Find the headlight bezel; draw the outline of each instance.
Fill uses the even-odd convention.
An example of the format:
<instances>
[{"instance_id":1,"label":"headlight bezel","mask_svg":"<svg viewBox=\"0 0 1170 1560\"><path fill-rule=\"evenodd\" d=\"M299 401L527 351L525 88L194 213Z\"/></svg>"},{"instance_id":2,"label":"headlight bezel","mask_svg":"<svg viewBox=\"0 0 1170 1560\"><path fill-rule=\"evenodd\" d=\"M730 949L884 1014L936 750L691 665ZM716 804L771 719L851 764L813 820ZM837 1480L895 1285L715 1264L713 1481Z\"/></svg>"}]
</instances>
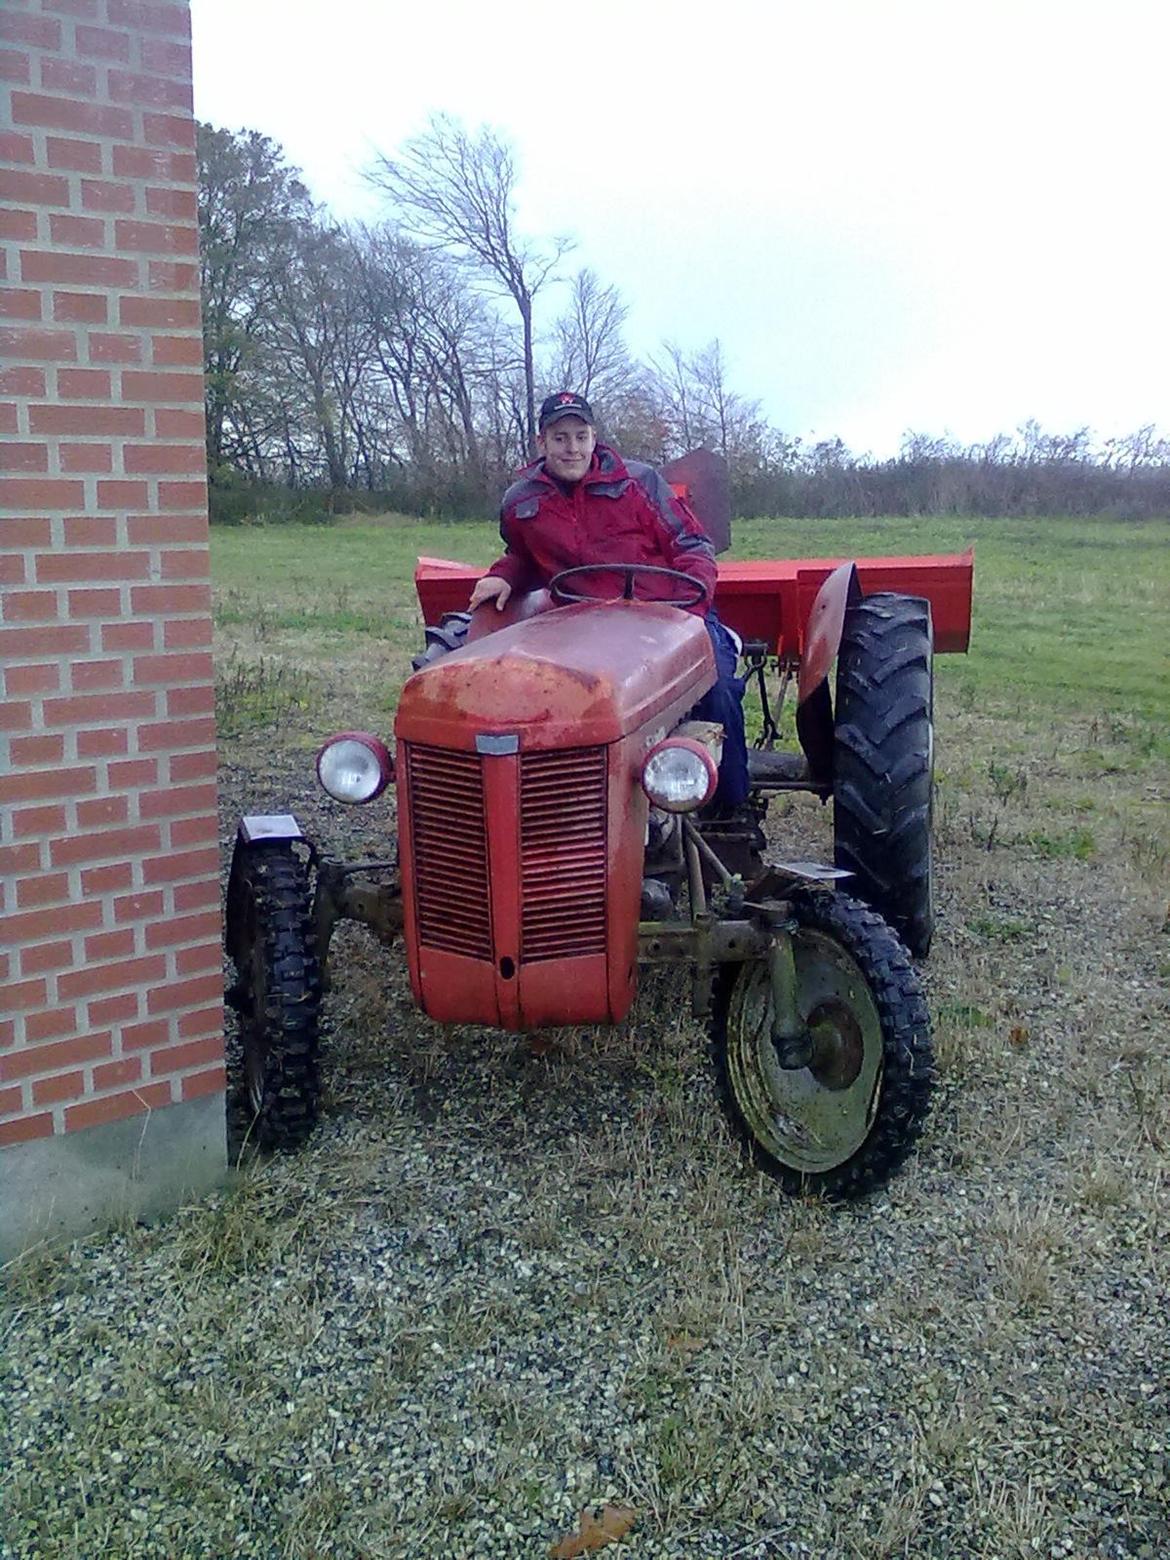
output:
<instances>
[{"instance_id":1,"label":"headlight bezel","mask_svg":"<svg viewBox=\"0 0 1170 1560\"><path fill-rule=\"evenodd\" d=\"M648 752L642 764L640 777L643 790L653 805L665 812L678 814L692 812L707 804L714 794L718 781L718 766L712 755L703 744L689 737L669 736L658 743ZM657 759L660 765L666 755L682 753L695 760L695 787L690 793L680 797L666 792L659 781L655 790L656 778L651 771ZM704 783L701 791L697 788L700 775Z\"/></svg>"},{"instance_id":2,"label":"headlight bezel","mask_svg":"<svg viewBox=\"0 0 1170 1560\"><path fill-rule=\"evenodd\" d=\"M372 733L361 731L346 731L331 736L318 751L315 765L318 783L332 799L348 805L362 805L374 800L383 793L394 778L394 763L386 744ZM362 771L370 777L369 789L357 794L348 792L335 781L335 767L348 760L352 763L358 762L358 753L341 751L352 745L366 756ZM328 783L327 774L334 778L334 784Z\"/></svg>"}]
</instances>

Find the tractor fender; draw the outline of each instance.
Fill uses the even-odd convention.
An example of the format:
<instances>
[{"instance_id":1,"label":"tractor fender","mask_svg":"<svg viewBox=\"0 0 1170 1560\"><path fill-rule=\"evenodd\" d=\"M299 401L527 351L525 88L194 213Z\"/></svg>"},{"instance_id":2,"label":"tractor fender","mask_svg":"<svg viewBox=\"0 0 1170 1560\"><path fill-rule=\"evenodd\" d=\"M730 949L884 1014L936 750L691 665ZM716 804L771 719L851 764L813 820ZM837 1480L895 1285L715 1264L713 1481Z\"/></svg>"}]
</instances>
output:
<instances>
[{"instance_id":1,"label":"tractor fender","mask_svg":"<svg viewBox=\"0 0 1170 1560\"><path fill-rule=\"evenodd\" d=\"M289 842L306 838L297 821L291 814L277 815L245 815L240 818L234 843L225 903L225 949L239 968L248 951L242 945L244 919L242 896L242 863L252 853L276 842Z\"/></svg>"},{"instance_id":2,"label":"tractor fender","mask_svg":"<svg viewBox=\"0 0 1170 1560\"><path fill-rule=\"evenodd\" d=\"M814 781L827 785L832 781L834 722L828 676L841 642L846 612L862 595L856 564L847 561L834 569L823 582L815 599L804 630L802 653L798 674L797 733Z\"/></svg>"}]
</instances>

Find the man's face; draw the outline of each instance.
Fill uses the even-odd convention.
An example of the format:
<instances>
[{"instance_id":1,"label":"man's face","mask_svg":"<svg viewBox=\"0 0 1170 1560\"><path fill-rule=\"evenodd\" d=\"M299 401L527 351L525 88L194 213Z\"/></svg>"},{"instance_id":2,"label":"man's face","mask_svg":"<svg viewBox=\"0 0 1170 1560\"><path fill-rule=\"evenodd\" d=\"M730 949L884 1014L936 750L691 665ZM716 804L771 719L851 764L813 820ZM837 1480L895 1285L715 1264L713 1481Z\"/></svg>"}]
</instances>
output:
<instances>
[{"instance_id":1,"label":"man's face","mask_svg":"<svg viewBox=\"0 0 1170 1560\"><path fill-rule=\"evenodd\" d=\"M578 480L588 471L597 439L596 430L581 418L571 415L562 417L547 425L545 431L538 438L538 448L545 459L546 468L551 475L562 481L570 482Z\"/></svg>"}]
</instances>

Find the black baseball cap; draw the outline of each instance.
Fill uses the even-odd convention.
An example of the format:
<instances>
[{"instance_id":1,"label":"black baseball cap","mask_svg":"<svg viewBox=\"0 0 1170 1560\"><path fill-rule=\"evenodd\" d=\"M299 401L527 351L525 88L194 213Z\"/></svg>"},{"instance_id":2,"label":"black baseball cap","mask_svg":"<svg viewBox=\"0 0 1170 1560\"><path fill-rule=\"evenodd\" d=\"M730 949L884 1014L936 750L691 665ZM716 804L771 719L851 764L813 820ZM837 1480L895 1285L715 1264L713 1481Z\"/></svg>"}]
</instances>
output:
<instances>
[{"instance_id":1,"label":"black baseball cap","mask_svg":"<svg viewBox=\"0 0 1170 1560\"><path fill-rule=\"evenodd\" d=\"M595 417L589 404L581 395L567 391L550 395L542 402L539 417L539 428L542 432L548 425L565 416L575 416L580 418L591 426L595 426Z\"/></svg>"}]
</instances>

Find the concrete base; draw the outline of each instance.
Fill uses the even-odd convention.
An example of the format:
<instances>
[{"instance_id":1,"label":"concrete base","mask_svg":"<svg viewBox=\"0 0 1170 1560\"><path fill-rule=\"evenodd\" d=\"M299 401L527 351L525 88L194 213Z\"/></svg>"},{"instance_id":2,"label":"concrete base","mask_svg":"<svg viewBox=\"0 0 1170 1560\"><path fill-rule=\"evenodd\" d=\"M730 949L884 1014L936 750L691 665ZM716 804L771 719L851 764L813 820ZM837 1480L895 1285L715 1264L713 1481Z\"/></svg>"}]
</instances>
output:
<instances>
[{"instance_id":1,"label":"concrete base","mask_svg":"<svg viewBox=\"0 0 1170 1560\"><path fill-rule=\"evenodd\" d=\"M149 1219L172 1210L184 1201L212 1189L224 1180L227 1170L224 1094L218 1093L123 1120L0 1149L0 1261L7 1261L40 1242L67 1239L126 1220Z\"/></svg>"}]
</instances>

